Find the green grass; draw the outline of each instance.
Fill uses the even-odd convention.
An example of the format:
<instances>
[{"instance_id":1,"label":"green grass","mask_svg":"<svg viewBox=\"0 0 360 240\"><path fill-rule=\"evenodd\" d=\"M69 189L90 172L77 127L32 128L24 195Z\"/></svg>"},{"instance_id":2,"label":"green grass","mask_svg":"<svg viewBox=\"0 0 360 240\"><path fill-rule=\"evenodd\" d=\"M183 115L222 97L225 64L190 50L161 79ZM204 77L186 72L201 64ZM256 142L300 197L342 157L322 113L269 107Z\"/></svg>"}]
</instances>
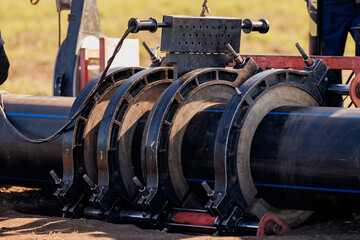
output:
<instances>
[{"instance_id":1,"label":"green grass","mask_svg":"<svg viewBox=\"0 0 360 240\"><path fill-rule=\"evenodd\" d=\"M11 63L11 68L8 81L0 88L11 93L26 94L52 95L52 74L58 46L58 18L54 0L40 0L37 6L33 6L26 0L1 0L0 5L0 28L6 43L5 47ZM307 52L308 46L308 19L305 1L301 0L257 0L249 1L233 0L221 1L209 0L209 6L213 16L229 16L256 20L264 18L270 21L271 28L268 34L262 35L257 33L243 34L241 44L241 54L284 54L291 55L298 54L294 44L300 42ZM128 20L132 17L143 19L151 17L161 20L163 15L179 14L184 15L200 15L203 0L186 1L150 0L98 0L100 19L104 34L110 37L121 37L127 26ZM147 33L140 33L136 35L130 35L131 38L137 38L141 41L145 40L152 46L159 45L161 30L153 34ZM64 11L62 15L62 39L66 37L67 25L67 15L70 11ZM146 52L141 48L141 65L147 66L149 62ZM350 38L346 51L346 55L352 55L354 51L354 43Z\"/></svg>"}]
</instances>

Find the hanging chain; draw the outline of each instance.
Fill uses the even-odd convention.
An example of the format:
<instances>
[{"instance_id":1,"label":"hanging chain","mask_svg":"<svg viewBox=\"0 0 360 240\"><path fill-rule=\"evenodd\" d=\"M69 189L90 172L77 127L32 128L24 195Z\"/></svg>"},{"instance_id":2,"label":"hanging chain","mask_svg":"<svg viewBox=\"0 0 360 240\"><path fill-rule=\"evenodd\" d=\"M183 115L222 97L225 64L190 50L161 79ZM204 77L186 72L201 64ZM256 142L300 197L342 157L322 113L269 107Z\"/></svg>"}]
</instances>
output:
<instances>
[{"instance_id":1,"label":"hanging chain","mask_svg":"<svg viewBox=\"0 0 360 240\"><path fill-rule=\"evenodd\" d=\"M207 12L210 16L211 14L210 10L207 4L208 0L204 0L203 4L202 5L202 11L200 15L201 17L205 17L206 15Z\"/></svg>"},{"instance_id":2,"label":"hanging chain","mask_svg":"<svg viewBox=\"0 0 360 240\"><path fill-rule=\"evenodd\" d=\"M37 3L41 0L30 0L30 3L33 5L39 4Z\"/></svg>"}]
</instances>

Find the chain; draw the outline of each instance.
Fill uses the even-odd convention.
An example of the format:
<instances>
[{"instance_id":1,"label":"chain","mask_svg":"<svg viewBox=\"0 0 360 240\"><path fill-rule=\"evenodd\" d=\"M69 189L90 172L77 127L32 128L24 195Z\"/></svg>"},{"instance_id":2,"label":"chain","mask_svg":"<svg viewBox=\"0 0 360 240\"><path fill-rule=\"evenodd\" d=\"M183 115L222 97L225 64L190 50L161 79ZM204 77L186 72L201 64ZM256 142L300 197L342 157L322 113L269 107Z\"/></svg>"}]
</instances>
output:
<instances>
[{"instance_id":1,"label":"chain","mask_svg":"<svg viewBox=\"0 0 360 240\"><path fill-rule=\"evenodd\" d=\"M208 13L210 16L211 14L210 10L207 4L208 0L204 0L203 4L202 5L202 11L200 15L201 17L205 17L207 15L204 13Z\"/></svg>"},{"instance_id":2,"label":"chain","mask_svg":"<svg viewBox=\"0 0 360 240\"><path fill-rule=\"evenodd\" d=\"M39 4L37 3L41 0L30 0L30 3L33 5Z\"/></svg>"}]
</instances>

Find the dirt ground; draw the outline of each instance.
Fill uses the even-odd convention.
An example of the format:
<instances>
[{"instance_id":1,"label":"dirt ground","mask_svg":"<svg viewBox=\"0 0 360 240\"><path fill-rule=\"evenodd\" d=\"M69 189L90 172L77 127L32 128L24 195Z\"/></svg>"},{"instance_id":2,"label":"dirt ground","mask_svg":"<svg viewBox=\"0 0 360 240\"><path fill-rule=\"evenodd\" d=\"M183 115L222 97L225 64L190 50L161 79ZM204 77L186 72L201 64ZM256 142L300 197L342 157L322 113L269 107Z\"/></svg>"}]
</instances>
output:
<instances>
[{"instance_id":1,"label":"dirt ground","mask_svg":"<svg viewBox=\"0 0 360 240\"><path fill-rule=\"evenodd\" d=\"M262 238L253 236L231 237L214 237L206 235L193 235L174 233L167 233L156 230L144 230L132 225L118 224L114 224L96 220L80 219L70 219L61 217L61 204L52 195L52 189L41 189L22 187L0 185L0 239L7 239L34 240L80 240L84 239L89 240L138 239L142 240L155 239L164 239L168 240L172 239L203 240L212 239L241 240L264 239ZM335 220L327 220L300 228L292 231L281 236L275 236L265 237L268 239L289 239L293 240L312 239L324 239L328 240L343 239L360 239L360 217L354 215L350 216L344 216Z\"/></svg>"}]
</instances>

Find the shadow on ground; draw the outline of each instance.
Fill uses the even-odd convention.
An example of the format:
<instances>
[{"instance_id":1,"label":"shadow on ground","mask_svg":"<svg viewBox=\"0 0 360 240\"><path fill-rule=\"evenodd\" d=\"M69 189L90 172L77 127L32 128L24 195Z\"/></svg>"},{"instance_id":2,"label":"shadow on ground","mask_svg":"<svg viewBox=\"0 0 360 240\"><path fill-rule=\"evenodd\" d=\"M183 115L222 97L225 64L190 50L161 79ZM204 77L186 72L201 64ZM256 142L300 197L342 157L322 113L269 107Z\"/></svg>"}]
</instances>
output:
<instances>
[{"instance_id":1,"label":"shadow on ground","mask_svg":"<svg viewBox=\"0 0 360 240\"><path fill-rule=\"evenodd\" d=\"M74 240L131 239L138 239L143 240L156 239L175 239L198 240L215 239L240 240L262 239L254 236L230 237L214 237L206 235L191 235L175 233L167 233L156 230L143 230L133 225L108 223L103 221L84 219L70 219L61 217L61 204L52 194L54 189L44 188L34 188L7 186L0 186L0 237L3 239L35 239L54 239L59 240L63 239ZM274 236L268 237L265 239L288 239L292 240L303 239L325 239L329 240L342 239L360 239L360 220L358 216L343 216L337 220L322 219L322 222L306 226L292 231L282 236Z\"/></svg>"}]
</instances>

